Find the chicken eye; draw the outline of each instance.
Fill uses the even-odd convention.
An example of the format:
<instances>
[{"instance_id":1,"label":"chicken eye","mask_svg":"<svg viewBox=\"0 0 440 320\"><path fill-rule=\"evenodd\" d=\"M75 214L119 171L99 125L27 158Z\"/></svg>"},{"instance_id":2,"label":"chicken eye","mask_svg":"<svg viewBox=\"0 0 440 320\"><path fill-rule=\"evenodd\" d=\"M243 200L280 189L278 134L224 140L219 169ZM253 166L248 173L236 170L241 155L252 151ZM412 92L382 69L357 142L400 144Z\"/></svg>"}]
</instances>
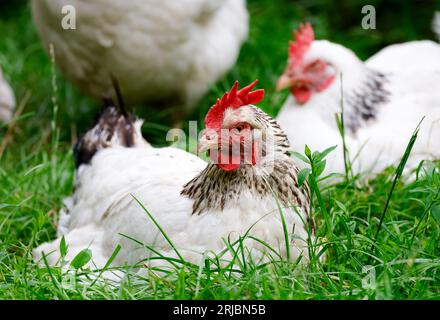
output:
<instances>
[{"instance_id":1,"label":"chicken eye","mask_svg":"<svg viewBox=\"0 0 440 320\"><path fill-rule=\"evenodd\" d=\"M234 128L239 132L241 132L244 128L244 126L243 125L239 125Z\"/></svg>"},{"instance_id":2,"label":"chicken eye","mask_svg":"<svg viewBox=\"0 0 440 320\"><path fill-rule=\"evenodd\" d=\"M311 63L306 67L306 71L309 72L317 72L322 70L324 66L324 64L320 61L318 60Z\"/></svg>"},{"instance_id":3,"label":"chicken eye","mask_svg":"<svg viewBox=\"0 0 440 320\"><path fill-rule=\"evenodd\" d=\"M233 131L234 130L238 133L239 133L246 129L250 129L250 125L247 123L239 123L233 127Z\"/></svg>"}]
</instances>

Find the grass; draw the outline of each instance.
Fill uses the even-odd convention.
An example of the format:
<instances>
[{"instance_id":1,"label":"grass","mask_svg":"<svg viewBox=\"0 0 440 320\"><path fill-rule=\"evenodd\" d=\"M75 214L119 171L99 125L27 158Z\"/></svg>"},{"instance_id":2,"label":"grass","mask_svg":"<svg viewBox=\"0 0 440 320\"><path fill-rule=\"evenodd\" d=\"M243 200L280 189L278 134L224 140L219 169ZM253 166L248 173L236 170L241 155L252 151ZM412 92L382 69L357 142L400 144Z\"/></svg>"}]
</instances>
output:
<instances>
[{"instance_id":1,"label":"grass","mask_svg":"<svg viewBox=\"0 0 440 320\"><path fill-rule=\"evenodd\" d=\"M327 261L322 265L316 256L304 270L293 272L295 264L275 260L269 265L256 265L243 254L240 240L227 246L235 260L235 265L220 267L215 259L209 259L201 266L176 262L176 268L168 277L150 276L148 280L133 276L126 279L118 286L101 281L84 281L92 272L81 267L87 259L87 252L77 260L71 272L36 266L29 253L38 244L54 238L58 211L62 206L62 199L72 193L73 173L71 142L89 123L99 106L84 96L63 79L61 74L52 72L51 60L43 51L31 22L29 6L25 1L18 1L12 5L3 4L0 13L0 43L0 66L14 87L22 111L13 126L0 128L1 153L0 158L0 299L364 299L440 299L440 165L430 164L421 167L417 181L405 184L393 180L395 168L389 168L368 183L354 176L340 183L314 189L320 198L313 211L318 223L318 234L326 243ZM266 98L261 104L269 114L276 114L288 93L274 93L274 83L284 67L290 30L305 18L315 25L317 37L335 40L356 50L361 57L366 57L386 43L433 37L425 23L431 19L433 8L419 6L413 8L405 1L394 2L392 10L378 4L378 26L388 23L400 23L400 27L391 24L374 31L361 30L358 25L359 1L341 1L341 10L351 12L350 18L342 21L328 17L334 5L327 1L299 1L295 2L262 0L249 3L252 19L250 38L244 47L236 67L210 91L191 118L201 120L208 107L237 79L246 84L258 77L261 87L267 88ZM167 127L161 124L164 116L147 110L141 113L148 120L144 131L156 145L164 145ZM376 286L372 289L362 285L369 265L374 266ZM382 224L381 217L392 187L393 191ZM387 19L399 7L399 19ZM319 182L316 166L310 177Z\"/></svg>"}]
</instances>

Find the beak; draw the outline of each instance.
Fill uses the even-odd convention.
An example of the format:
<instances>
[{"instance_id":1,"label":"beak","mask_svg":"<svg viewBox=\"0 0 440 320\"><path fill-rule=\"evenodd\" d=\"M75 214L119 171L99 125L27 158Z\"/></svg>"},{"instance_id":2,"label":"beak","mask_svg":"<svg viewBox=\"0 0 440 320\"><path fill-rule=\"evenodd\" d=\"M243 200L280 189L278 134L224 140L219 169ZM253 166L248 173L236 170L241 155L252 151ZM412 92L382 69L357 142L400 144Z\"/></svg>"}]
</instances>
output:
<instances>
[{"instance_id":1,"label":"beak","mask_svg":"<svg viewBox=\"0 0 440 320\"><path fill-rule=\"evenodd\" d=\"M199 139L197 149L198 154L202 153L212 148L218 148L218 141L217 136L213 137L212 135L205 134Z\"/></svg>"},{"instance_id":2,"label":"beak","mask_svg":"<svg viewBox=\"0 0 440 320\"><path fill-rule=\"evenodd\" d=\"M285 74L284 74L278 79L276 87L276 91L280 91L286 88L288 88L292 86L292 79L288 76Z\"/></svg>"}]
</instances>

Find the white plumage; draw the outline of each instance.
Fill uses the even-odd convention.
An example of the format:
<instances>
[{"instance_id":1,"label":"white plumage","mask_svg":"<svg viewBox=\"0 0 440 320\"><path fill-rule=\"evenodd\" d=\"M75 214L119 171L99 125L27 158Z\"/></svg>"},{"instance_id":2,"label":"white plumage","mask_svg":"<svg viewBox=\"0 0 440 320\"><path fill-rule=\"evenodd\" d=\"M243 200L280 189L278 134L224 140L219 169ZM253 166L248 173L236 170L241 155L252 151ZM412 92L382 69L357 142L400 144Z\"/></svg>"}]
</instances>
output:
<instances>
[{"instance_id":1,"label":"white plumage","mask_svg":"<svg viewBox=\"0 0 440 320\"><path fill-rule=\"evenodd\" d=\"M109 75L112 74L119 80L124 97L130 103L161 102L160 105L187 108L193 107L208 89L235 64L242 42L246 39L248 31L248 14L246 9L245 0L160 0L96 0L92 1L78 0L69 1L35 0L32 2L33 16L38 32L47 49L52 42L55 49L56 60L64 75L86 93L100 100L104 94L113 93ZM72 5L76 10L76 30L65 30L61 27L62 9L64 5Z\"/></svg>"},{"instance_id":2,"label":"white plumage","mask_svg":"<svg viewBox=\"0 0 440 320\"><path fill-rule=\"evenodd\" d=\"M81 249L88 248L92 250L94 263L98 267L103 267L118 243L122 249L113 265L133 264L156 254L130 239L135 239L152 248L166 257L177 257L175 253L148 215L134 199L138 199L163 229L186 260L195 263L200 263L205 252L218 252L225 248L225 240L229 238L233 241L248 233L269 244L286 257L285 238L279 208L283 212L288 230L291 257L295 259L303 255L307 261L307 239L314 236L307 231L309 225L307 192L298 187L296 179L297 169L285 149L287 139L274 121L255 106L227 107L223 112L223 124L248 123L262 128L268 137L274 135L275 147L273 152L266 149L265 156L254 165L242 164L236 171L225 171L216 165L205 161L190 153L171 147L158 149L150 146L141 137L140 122L118 113L114 107L108 107L93 129L89 131L75 148L78 168L73 196L66 201L67 209L61 213L58 236L64 235L69 248L66 259L71 260ZM53 242L43 244L34 251L35 260L41 259L41 252L48 254L48 262L53 266L60 257L59 238ZM259 259L267 249L260 243L248 238L244 242L254 259ZM151 260L148 264L166 266L165 261ZM275 158L275 169L269 170L268 159ZM270 181L270 187L265 185L262 181ZM200 143L209 143L203 137ZM280 198L276 201L272 192ZM223 259L231 259L228 253ZM271 179L277 180L279 184L274 184Z\"/></svg>"},{"instance_id":3,"label":"white plumage","mask_svg":"<svg viewBox=\"0 0 440 320\"><path fill-rule=\"evenodd\" d=\"M437 36L440 42L440 12L436 12L434 17L433 24L433 29Z\"/></svg>"},{"instance_id":4,"label":"white plumage","mask_svg":"<svg viewBox=\"0 0 440 320\"><path fill-rule=\"evenodd\" d=\"M0 121L7 123L10 121L13 115L16 103L14 94L11 88L4 78L3 77L1 69L0 72Z\"/></svg>"},{"instance_id":5,"label":"white plumage","mask_svg":"<svg viewBox=\"0 0 440 320\"><path fill-rule=\"evenodd\" d=\"M339 146L328 158L327 172L344 172L342 141L335 119L335 114L341 112L341 79L343 83L344 107L347 143L355 172L377 172L400 161L412 133L421 119L426 116L408 164L408 168L414 168L423 159L440 158L440 45L431 41L416 41L388 46L363 63L351 50L325 40L304 41L299 40L305 43L301 52L299 65L288 67L279 84L282 87L290 86L293 93L300 98L304 97L303 92L310 93L310 98L303 103L299 103L294 96L290 96L276 119L286 131L295 150L303 152L305 143L312 149L321 150L334 145ZM334 77L333 81L323 90L315 90L315 83L320 83L319 77ZM310 66L318 60L324 63L325 68L316 74L308 75Z\"/></svg>"}]
</instances>

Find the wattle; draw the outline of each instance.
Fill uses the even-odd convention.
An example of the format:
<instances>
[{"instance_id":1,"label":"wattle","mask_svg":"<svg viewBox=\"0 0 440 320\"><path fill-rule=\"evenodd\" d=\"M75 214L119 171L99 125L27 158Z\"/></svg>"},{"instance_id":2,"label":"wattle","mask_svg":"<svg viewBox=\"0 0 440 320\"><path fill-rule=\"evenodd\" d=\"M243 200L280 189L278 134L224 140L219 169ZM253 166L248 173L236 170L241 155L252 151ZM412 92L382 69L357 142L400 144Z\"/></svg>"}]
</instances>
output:
<instances>
[{"instance_id":1,"label":"wattle","mask_svg":"<svg viewBox=\"0 0 440 320\"><path fill-rule=\"evenodd\" d=\"M300 87L296 87L292 88L292 93L296 100L298 104L302 104L301 105L307 102L310 98L312 94L312 90L305 86L298 86Z\"/></svg>"}]
</instances>

